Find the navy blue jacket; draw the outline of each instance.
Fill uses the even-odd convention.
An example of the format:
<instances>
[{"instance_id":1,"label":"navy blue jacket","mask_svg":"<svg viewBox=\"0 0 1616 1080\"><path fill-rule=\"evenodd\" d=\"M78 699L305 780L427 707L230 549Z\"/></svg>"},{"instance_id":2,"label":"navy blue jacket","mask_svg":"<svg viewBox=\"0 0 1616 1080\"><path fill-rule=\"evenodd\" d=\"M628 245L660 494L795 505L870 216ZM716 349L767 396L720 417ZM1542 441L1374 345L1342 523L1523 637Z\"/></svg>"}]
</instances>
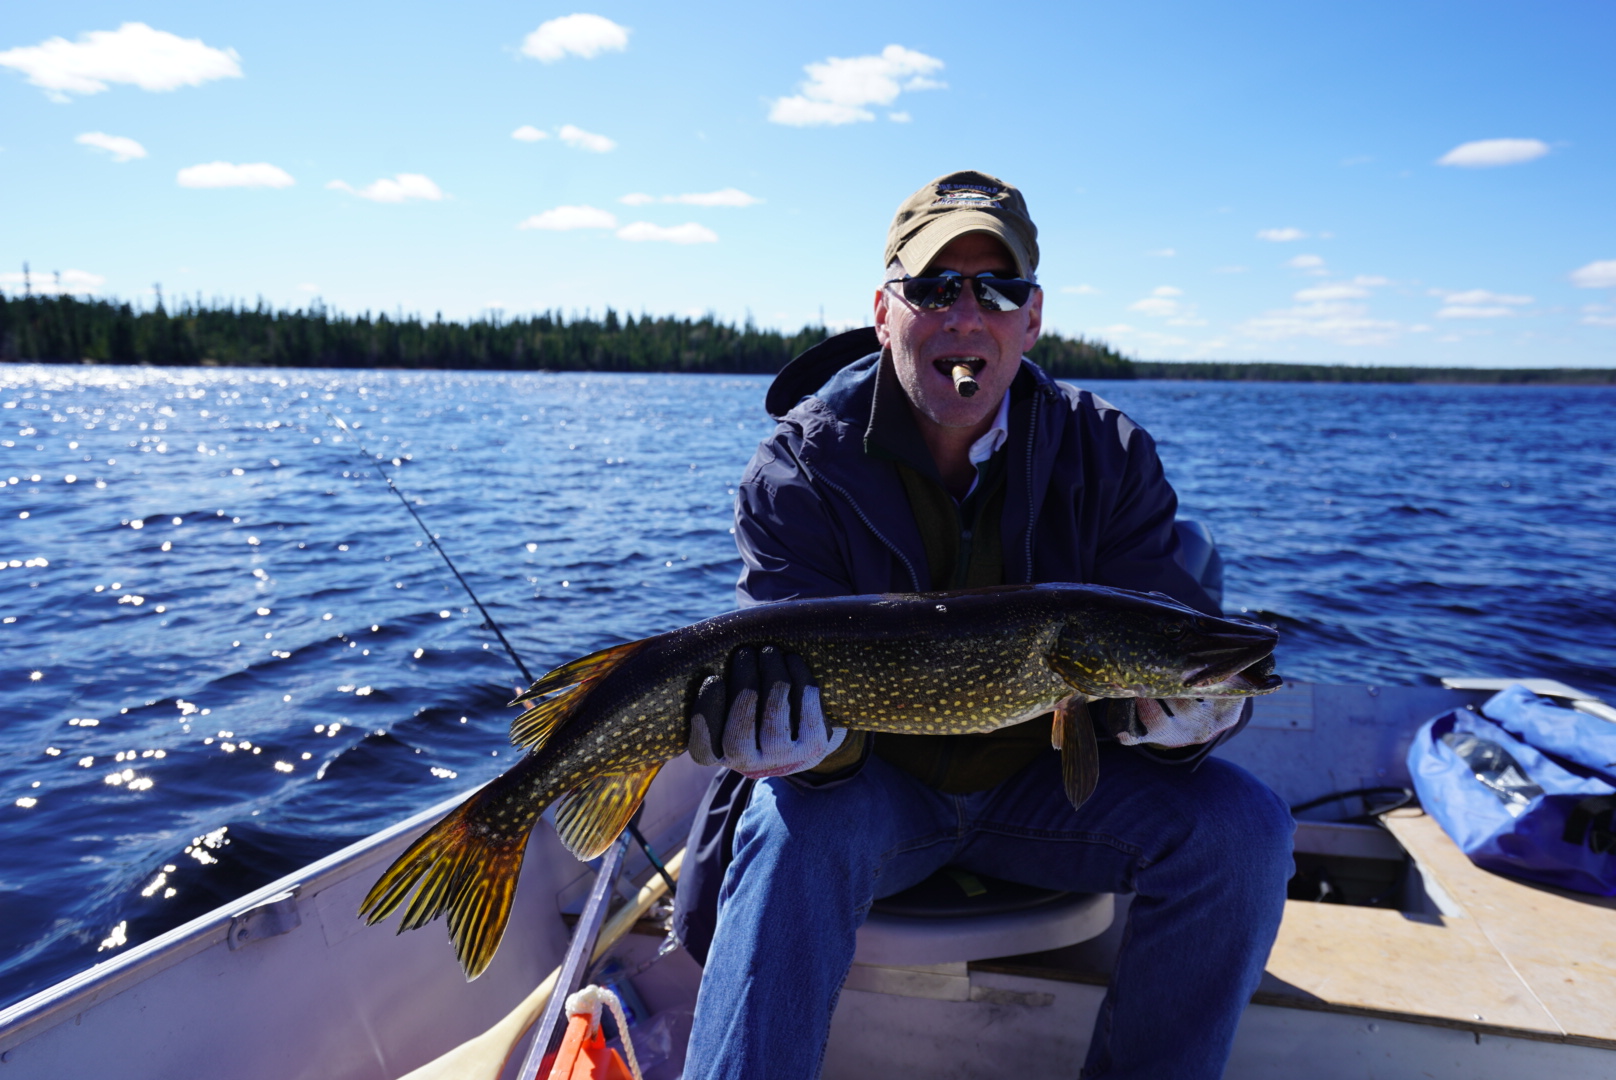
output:
<instances>
[{"instance_id":1,"label":"navy blue jacket","mask_svg":"<svg viewBox=\"0 0 1616 1080\"><path fill-rule=\"evenodd\" d=\"M788 599L927 590L929 582L924 545L893 461L864 452L881 357L874 330L866 327L829 339L793 360L774 381L765 400L777 430L760 444L737 490L735 535L744 566L736 592L741 606ZM1175 558L1179 542L1174 529L1177 496L1166 480L1151 437L1113 406L1090 392L1062 385L1025 359L1012 393L1002 540L1005 583L1077 582L1161 592L1212 615L1220 609ZM732 855L735 827L756 782L722 769L701 802L690 833L673 919L674 933L698 962L704 964L716 922L718 892ZM1134 749L1158 760L1192 765L1244 725L1249 707L1238 726L1192 752ZM831 780L838 783L857 771L862 761Z\"/></svg>"},{"instance_id":2,"label":"navy blue jacket","mask_svg":"<svg viewBox=\"0 0 1616 1080\"><path fill-rule=\"evenodd\" d=\"M740 606L787 599L927 590L929 581L924 545L894 462L864 452L880 360L874 329L867 328L832 337L791 362L776 379L765 401L778 426L760 445L738 486L735 533L744 567L736 592ZM1176 495L1164 476L1152 437L1112 405L1090 392L1059 384L1031 361L1024 360L1012 392L1002 542L1005 583L1075 582L1160 592L1211 615L1220 610L1177 560Z\"/></svg>"}]
</instances>

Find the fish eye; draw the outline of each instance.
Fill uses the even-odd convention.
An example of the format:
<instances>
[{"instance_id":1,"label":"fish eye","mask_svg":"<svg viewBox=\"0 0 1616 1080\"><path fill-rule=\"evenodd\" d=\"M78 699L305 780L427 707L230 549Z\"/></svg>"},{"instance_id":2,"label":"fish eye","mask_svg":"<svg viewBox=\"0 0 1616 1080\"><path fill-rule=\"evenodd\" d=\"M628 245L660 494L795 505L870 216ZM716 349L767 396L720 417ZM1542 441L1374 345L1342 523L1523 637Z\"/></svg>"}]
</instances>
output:
<instances>
[{"instance_id":1,"label":"fish eye","mask_svg":"<svg viewBox=\"0 0 1616 1080\"><path fill-rule=\"evenodd\" d=\"M1181 622L1171 622L1163 625L1161 630L1164 635L1172 639L1176 639L1184 636L1187 628L1185 624Z\"/></svg>"}]
</instances>

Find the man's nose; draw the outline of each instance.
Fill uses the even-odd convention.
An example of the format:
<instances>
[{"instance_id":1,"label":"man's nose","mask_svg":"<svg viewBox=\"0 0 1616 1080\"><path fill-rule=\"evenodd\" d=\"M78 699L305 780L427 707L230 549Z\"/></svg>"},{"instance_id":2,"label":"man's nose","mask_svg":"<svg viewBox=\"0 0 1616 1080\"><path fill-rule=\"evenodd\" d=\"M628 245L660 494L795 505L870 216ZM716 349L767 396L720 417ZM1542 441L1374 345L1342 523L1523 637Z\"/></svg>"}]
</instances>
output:
<instances>
[{"instance_id":1,"label":"man's nose","mask_svg":"<svg viewBox=\"0 0 1616 1080\"><path fill-rule=\"evenodd\" d=\"M974 282L966 281L958 298L947 310L946 328L963 331L985 327L985 313L976 296Z\"/></svg>"}]
</instances>

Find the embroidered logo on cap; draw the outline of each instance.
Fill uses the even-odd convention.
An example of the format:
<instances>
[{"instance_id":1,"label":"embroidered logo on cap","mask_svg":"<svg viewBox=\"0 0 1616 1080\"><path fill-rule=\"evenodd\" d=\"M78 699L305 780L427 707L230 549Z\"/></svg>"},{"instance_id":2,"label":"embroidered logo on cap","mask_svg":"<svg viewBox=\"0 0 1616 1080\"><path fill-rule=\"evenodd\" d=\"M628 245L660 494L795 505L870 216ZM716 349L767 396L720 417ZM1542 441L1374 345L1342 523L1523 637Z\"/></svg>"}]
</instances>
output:
<instances>
[{"instance_id":1,"label":"embroidered logo on cap","mask_svg":"<svg viewBox=\"0 0 1616 1080\"><path fill-rule=\"evenodd\" d=\"M1009 196L1008 189L1000 186L950 183L941 183L937 185L937 196L933 203L934 206L967 206L979 208L991 208Z\"/></svg>"}]
</instances>

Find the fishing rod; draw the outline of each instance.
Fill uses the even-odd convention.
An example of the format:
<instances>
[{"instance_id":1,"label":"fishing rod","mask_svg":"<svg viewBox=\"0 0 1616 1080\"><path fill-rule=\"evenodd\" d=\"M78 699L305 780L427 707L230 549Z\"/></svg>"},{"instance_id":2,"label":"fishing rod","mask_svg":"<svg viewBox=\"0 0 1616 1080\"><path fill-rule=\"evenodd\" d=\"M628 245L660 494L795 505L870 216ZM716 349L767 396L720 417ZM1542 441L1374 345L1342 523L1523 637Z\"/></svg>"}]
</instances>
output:
<instances>
[{"instance_id":1,"label":"fishing rod","mask_svg":"<svg viewBox=\"0 0 1616 1080\"><path fill-rule=\"evenodd\" d=\"M379 459L375 458L340 417L336 416L330 409L323 409L333 422L352 439L354 443L363 454L369 466L374 468L423 532L483 616L485 626L493 631L528 684L535 680L498 625L454 564L452 560L404 494L394 482L391 476L377 463Z\"/></svg>"},{"instance_id":2,"label":"fishing rod","mask_svg":"<svg viewBox=\"0 0 1616 1080\"><path fill-rule=\"evenodd\" d=\"M352 441L364 458L368 467L375 469L430 542L484 618L484 626L495 634L528 685L535 681L529 670L494 619L457 568L435 535L426 525L407 497L379 463L381 459L371 453L349 426L331 410L322 406L322 410ZM627 829L646 856L651 865L666 882L672 896L677 884L632 819L627 825Z\"/></svg>"}]
</instances>

